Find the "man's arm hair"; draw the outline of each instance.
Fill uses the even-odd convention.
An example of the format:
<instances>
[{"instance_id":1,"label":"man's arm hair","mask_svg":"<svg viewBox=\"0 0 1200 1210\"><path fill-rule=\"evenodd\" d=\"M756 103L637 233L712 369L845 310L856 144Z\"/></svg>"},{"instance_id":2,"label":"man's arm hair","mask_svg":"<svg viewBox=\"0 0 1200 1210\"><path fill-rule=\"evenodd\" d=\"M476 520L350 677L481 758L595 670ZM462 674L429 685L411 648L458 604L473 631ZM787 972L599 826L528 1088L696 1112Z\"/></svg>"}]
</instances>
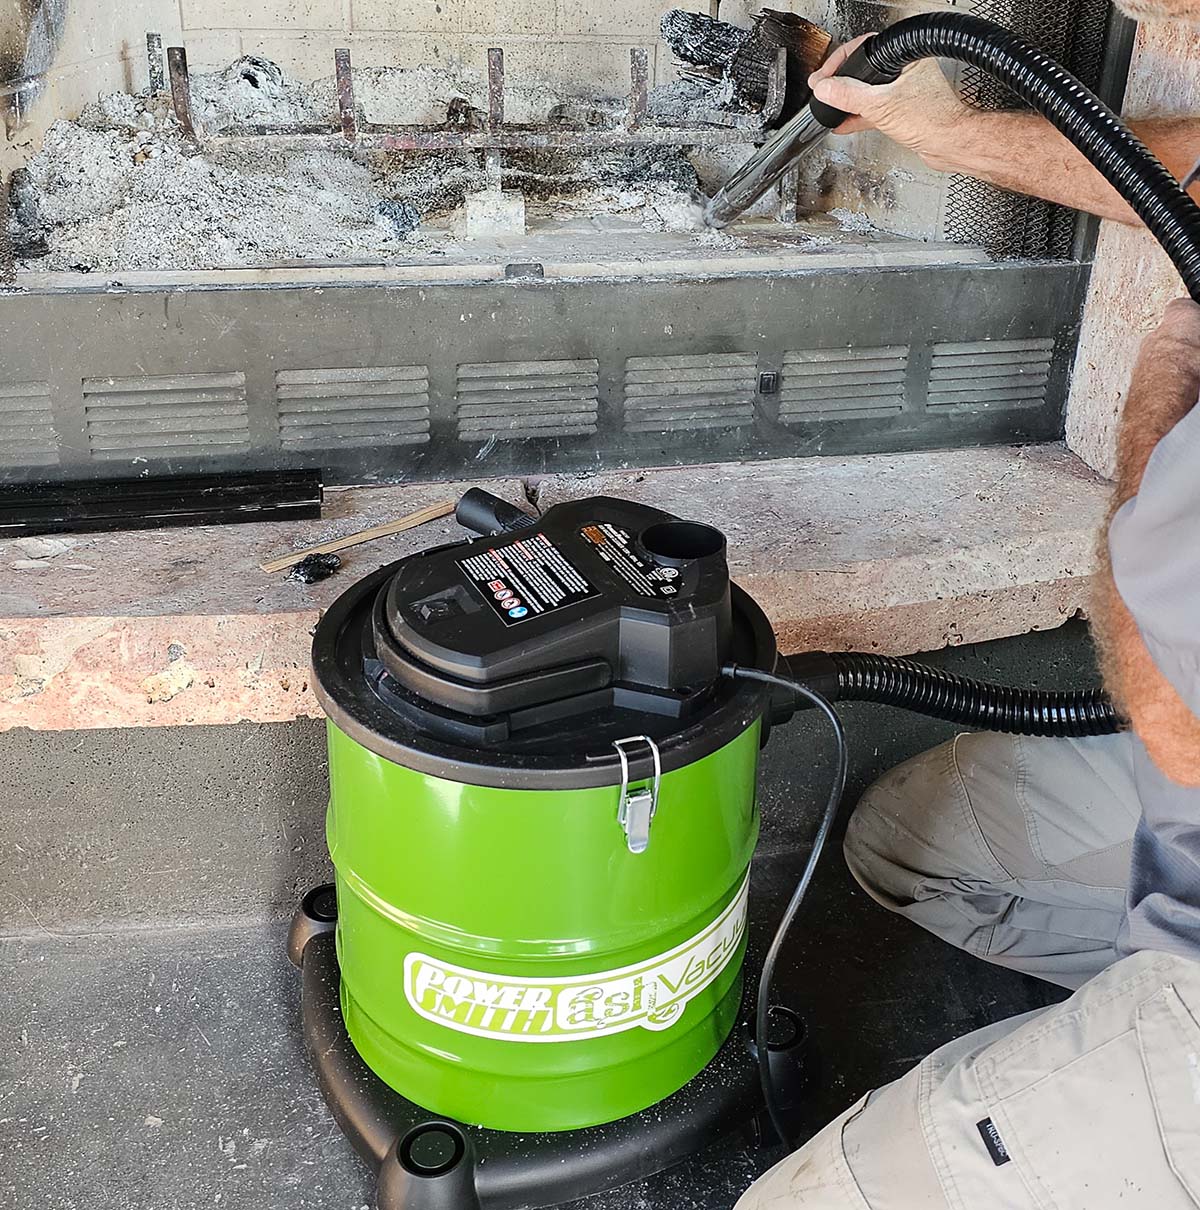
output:
<instances>
[{"instance_id":1,"label":"man's arm hair","mask_svg":"<svg viewBox=\"0 0 1200 1210\"><path fill-rule=\"evenodd\" d=\"M930 166L944 171L968 174L1009 190L1026 193L1130 225L1140 225L1141 221L1118 193L1075 147L1039 114L971 111L959 138L929 151L924 157ZM1133 131L1177 179L1182 179L1200 156L1200 118L1162 118L1130 123ZM1200 184L1192 189L1193 196L1200 200Z\"/></svg>"},{"instance_id":2,"label":"man's arm hair","mask_svg":"<svg viewBox=\"0 0 1200 1210\"><path fill-rule=\"evenodd\" d=\"M1110 561L1107 523L1101 534L1100 563L1093 603L1092 620L1106 685L1159 768L1177 783L1200 787L1200 721L1156 665L1133 618L1118 591ZM1161 328L1145 340L1134 372L1119 431L1117 479L1109 518L1138 492L1146 466L1157 443L1195 406L1200 394L1200 306L1185 300L1170 305Z\"/></svg>"}]
</instances>

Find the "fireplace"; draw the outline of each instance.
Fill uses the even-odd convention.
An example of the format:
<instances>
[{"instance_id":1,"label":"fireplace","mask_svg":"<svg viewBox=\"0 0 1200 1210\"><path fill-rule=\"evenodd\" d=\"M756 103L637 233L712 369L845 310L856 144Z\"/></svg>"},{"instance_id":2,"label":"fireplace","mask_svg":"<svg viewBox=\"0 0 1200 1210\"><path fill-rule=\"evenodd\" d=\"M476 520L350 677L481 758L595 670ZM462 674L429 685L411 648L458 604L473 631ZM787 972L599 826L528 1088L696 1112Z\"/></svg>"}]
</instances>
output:
<instances>
[{"instance_id":1,"label":"fireplace","mask_svg":"<svg viewBox=\"0 0 1200 1210\"><path fill-rule=\"evenodd\" d=\"M477 81L431 122L372 115L362 96L380 69L359 67L357 50L328 38L329 99L321 120L207 122L186 42L152 30L138 43L141 113L169 126L183 159L221 155L260 168L278 157L332 156L350 165L392 156L399 166L454 156L472 180L460 203L406 232L413 217L397 195L375 215L383 248L288 258L253 250L241 261L143 264L20 255L0 297L0 476L10 481L319 466L329 482L391 481L1053 440L1062 436L1063 410L1084 298L1093 228L1070 214L929 174L868 138L833 148L726 235L699 230L671 173L685 159L708 189L778 120L788 88L786 55L773 61L758 111L714 113L700 94L670 108L658 44L621 48L622 86L533 113L513 102L529 90L497 37ZM1119 87L1128 37L1103 4L1054 5L1053 49L1112 96ZM632 172L603 193L546 188L545 162L591 164L601 155ZM847 34L896 18L905 6L855 3L811 14ZM973 7L1034 34L1047 29L1037 4L981 0ZM225 70L270 74L273 61L252 53ZM959 82L981 104L1003 103L978 80ZM132 133L132 155L152 155L156 136ZM189 210L180 196L182 244Z\"/></svg>"}]
</instances>

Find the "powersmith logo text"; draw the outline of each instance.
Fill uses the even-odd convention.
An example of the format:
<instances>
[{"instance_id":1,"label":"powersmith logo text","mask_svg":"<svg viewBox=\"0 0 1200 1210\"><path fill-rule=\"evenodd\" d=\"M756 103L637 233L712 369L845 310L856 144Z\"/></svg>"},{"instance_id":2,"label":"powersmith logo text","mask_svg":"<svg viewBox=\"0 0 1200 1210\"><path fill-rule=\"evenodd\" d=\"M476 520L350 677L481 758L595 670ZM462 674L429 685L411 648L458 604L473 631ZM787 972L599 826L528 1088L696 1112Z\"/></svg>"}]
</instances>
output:
<instances>
[{"instance_id":1,"label":"powersmith logo text","mask_svg":"<svg viewBox=\"0 0 1200 1210\"><path fill-rule=\"evenodd\" d=\"M667 952L629 967L565 979L512 978L445 963L418 952L406 955L403 986L409 1005L420 1017L458 1032L504 1041L540 1043L580 1041L619 1033L638 1027L655 1031L669 1029L680 1017L689 1002L716 980L737 952L746 929L749 877L721 915L693 938Z\"/></svg>"}]
</instances>

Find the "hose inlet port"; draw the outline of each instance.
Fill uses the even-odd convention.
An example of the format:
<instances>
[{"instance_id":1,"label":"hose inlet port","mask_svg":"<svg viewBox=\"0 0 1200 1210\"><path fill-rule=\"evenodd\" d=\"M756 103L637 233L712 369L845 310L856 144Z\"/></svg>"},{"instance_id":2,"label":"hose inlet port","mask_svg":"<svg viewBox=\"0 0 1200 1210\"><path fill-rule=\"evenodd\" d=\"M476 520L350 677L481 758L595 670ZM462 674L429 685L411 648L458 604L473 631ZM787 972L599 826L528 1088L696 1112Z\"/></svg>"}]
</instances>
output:
<instances>
[{"instance_id":1,"label":"hose inlet port","mask_svg":"<svg viewBox=\"0 0 1200 1210\"><path fill-rule=\"evenodd\" d=\"M724 535L713 527L698 522L682 521L657 522L642 532L640 541L643 548L656 563L674 566L678 566L691 561L723 553L726 544Z\"/></svg>"}]
</instances>

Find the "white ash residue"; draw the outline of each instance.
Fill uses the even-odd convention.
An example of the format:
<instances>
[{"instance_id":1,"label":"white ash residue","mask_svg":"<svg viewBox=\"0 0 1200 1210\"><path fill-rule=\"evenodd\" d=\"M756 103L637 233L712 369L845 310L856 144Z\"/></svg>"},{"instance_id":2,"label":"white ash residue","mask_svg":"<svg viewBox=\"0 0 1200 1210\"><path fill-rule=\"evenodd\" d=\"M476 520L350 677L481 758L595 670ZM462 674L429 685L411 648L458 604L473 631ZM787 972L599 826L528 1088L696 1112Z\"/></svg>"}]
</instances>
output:
<instances>
[{"instance_id":1,"label":"white ash residue","mask_svg":"<svg viewBox=\"0 0 1200 1210\"><path fill-rule=\"evenodd\" d=\"M445 123L449 111L458 123L469 128L483 126L489 101L485 74L457 63L439 66L355 68L354 83L356 100L365 119L378 124L435 125ZM510 74L505 78L504 117L507 123L522 125L551 123L584 126L611 126L624 119L626 100L606 97L579 84L576 91L566 95L560 85L534 77ZM312 86L318 89L325 83L332 90L332 80Z\"/></svg>"},{"instance_id":2,"label":"white ash residue","mask_svg":"<svg viewBox=\"0 0 1200 1210\"><path fill-rule=\"evenodd\" d=\"M703 204L694 193L680 191L673 183L659 181L639 184L586 187L573 194L564 193L533 203L532 212L541 215L597 217L614 216L625 219L647 231L660 232L696 232L697 242L704 242L706 231L703 220Z\"/></svg>"},{"instance_id":3,"label":"white ash residue","mask_svg":"<svg viewBox=\"0 0 1200 1210\"><path fill-rule=\"evenodd\" d=\"M85 130L96 131L114 131L130 134L143 130L150 131L160 125L166 114L167 104L164 97L156 106L146 98L124 93L108 94L86 105L82 111L77 124Z\"/></svg>"},{"instance_id":4,"label":"white ash residue","mask_svg":"<svg viewBox=\"0 0 1200 1210\"><path fill-rule=\"evenodd\" d=\"M311 83L288 80L276 63L258 56L243 56L222 71L193 75L191 92L194 117L201 127L214 132L253 125L277 126L286 124L325 125L332 123L337 109L335 85L331 77Z\"/></svg>"},{"instance_id":5,"label":"white ash residue","mask_svg":"<svg viewBox=\"0 0 1200 1210\"><path fill-rule=\"evenodd\" d=\"M828 212L829 217L837 221L842 231L855 234L868 234L873 232L877 229L871 219L864 213L852 211L845 208L834 208Z\"/></svg>"},{"instance_id":6,"label":"white ash residue","mask_svg":"<svg viewBox=\"0 0 1200 1210\"><path fill-rule=\"evenodd\" d=\"M584 158L560 153L541 153L524 167L518 162L510 172L513 185L524 190L537 212L562 216L620 216L648 231L698 232L703 229L703 206L697 186L696 170L689 158L672 148L642 148L600 153Z\"/></svg>"},{"instance_id":7,"label":"white ash residue","mask_svg":"<svg viewBox=\"0 0 1200 1210\"><path fill-rule=\"evenodd\" d=\"M700 233L697 237L697 243L705 247L727 250L735 250L741 246L737 238L723 230L708 228Z\"/></svg>"},{"instance_id":8,"label":"white ash residue","mask_svg":"<svg viewBox=\"0 0 1200 1210\"><path fill-rule=\"evenodd\" d=\"M375 263L403 261L439 249L466 194L487 184L480 156L475 153L372 153L347 149L273 150L260 146L195 144L182 136L167 98L115 94L88 105L78 121L53 124L38 154L13 179L13 230L18 248L45 250L24 267L97 272L243 267L320 262ZM701 231L696 169L683 151L656 147L580 155L556 151L505 154L504 184L556 214L618 214L652 231ZM332 79L303 84L287 80L276 64L248 55L222 71L192 76L193 112L206 135L252 126L322 125L333 130L336 109ZM487 84L479 74L456 68L363 69L356 73L356 94L365 119L385 123L474 125L483 121ZM596 96L563 96L558 87L525 79L506 89L506 120L518 123L550 122L580 128L609 126L623 119L625 102Z\"/></svg>"},{"instance_id":9,"label":"white ash residue","mask_svg":"<svg viewBox=\"0 0 1200 1210\"><path fill-rule=\"evenodd\" d=\"M656 120L667 125L755 125L761 120L757 114L739 114L729 80L714 82L685 77L653 88L648 95L648 112Z\"/></svg>"},{"instance_id":10,"label":"white ash residue","mask_svg":"<svg viewBox=\"0 0 1200 1210\"><path fill-rule=\"evenodd\" d=\"M694 196L677 193L648 198L645 204L649 212L643 221L644 227L669 231L705 230L703 204Z\"/></svg>"},{"instance_id":11,"label":"white ash residue","mask_svg":"<svg viewBox=\"0 0 1200 1210\"><path fill-rule=\"evenodd\" d=\"M50 249L36 264L47 269L109 270L247 266L301 259L376 259L403 250L404 239L380 207L386 198L371 167L349 155L320 150L298 153L224 151L213 156L199 155L170 127L135 131L92 129L61 121L49 129L43 147L14 182L14 212Z\"/></svg>"}]
</instances>

